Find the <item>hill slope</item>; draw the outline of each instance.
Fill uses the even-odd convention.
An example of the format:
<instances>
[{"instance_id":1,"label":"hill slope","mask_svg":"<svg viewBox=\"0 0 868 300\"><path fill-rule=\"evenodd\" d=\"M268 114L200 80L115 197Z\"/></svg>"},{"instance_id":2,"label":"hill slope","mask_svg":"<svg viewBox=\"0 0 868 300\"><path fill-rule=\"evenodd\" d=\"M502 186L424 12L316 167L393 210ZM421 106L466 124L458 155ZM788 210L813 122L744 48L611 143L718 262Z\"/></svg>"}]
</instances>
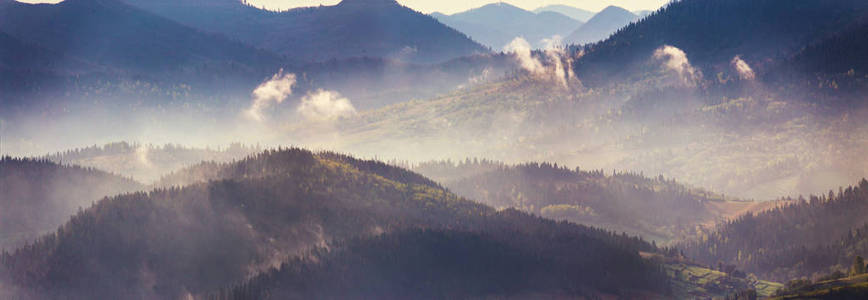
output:
<instances>
[{"instance_id":1,"label":"hill slope","mask_svg":"<svg viewBox=\"0 0 868 300\"><path fill-rule=\"evenodd\" d=\"M40 297L89 298L175 298L187 295L201 295L235 283L316 247L336 247L343 240L418 228L443 229L494 233L500 228L527 228L534 218L522 213L498 213L492 208L459 198L420 175L373 161L365 161L330 153L315 154L296 148L265 152L231 164L204 163L166 177L161 184L173 187L107 199L78 214L54 234L44 236L38 243L1 256L0 285L18 288L25 294ZM568 251L586 250L612 258L604 261L638 262L638 250L653 251L654 247L636 238L614 235L601 230L546 220L540 230L553 230L552 235L531 231L543 238L570 237L587 242ZM642 276L646 278L660 278L653 267L640 263L614 267L613 276ZM584 287L593 290L602 289L604 285L589 284ZM613 248L625 249L616 253Z\"/></svg>"},{"instance_id":2,"label":"hill slope","mask_svg":"<svg viewBox=\"0 0 868 300\"><path fill-rule=\"evenodd\" d=\"M368 239L356 239L326 253L315 254L316 259L301 260L296 259L230 290L227 299L260 299L359 298L400 299L405 298L426 299L494 297L523 298L533 295L567 297L609 295L628 297L650 292L658 295L667 293L667 281L654 265L642 260L631 248L615 245L588 235L575 227L507 211L493 216L483 232L471 232L451 230L411 230L382 235Z\"/></svg>"},{"instance_id":3,"label":"hill slope","mask_svg":"<svg viewBox=\"0 0 868 300\"><path fill-rule=\"evenodd\" d=\"M566 43L579 44L584 44L593 43L605 39L615 32L619 29L637 20L639 17L631 12L619 7L613 6L609 6L595 15L585 23L570 33L565 39Z\"/></svg>"},{"instance_id":4,"label":"hill slope","mask_svg":"<svg viewBox=\"0 0 868 300\"><path fill-rule=\"evenodd\" d=\"M522 37L536 47L540 47L542 39L550 39L556 35L563 37L574 29L579 27L583 23L557 12L547 11L535 13L502 2L490 4L463 12L447 16L440 14L435 15L439 21L464 33L474 39L496 51L501 50L516 37Z\"/></svg>"},{"instance_id":5,"label":"hill slope","mask_svg":"<svg viewBox=\"0 0 868 300\"><path fill-rule=\"evenodd\" d=\"M460 33L439 23L433 18L404 7L392 0L365 1L361 0L346 0L336 5L294 9L284 12L272 12L250 7L239 1L224 0L204 2L191 0L177 1L161 0L155 1L127 0L130 4L205 31L223 34L231 38L284 55L289 59L301 64L312 62L363 56L392 58L421 63L440 62L459 57L488 51Z\"/></svg>"},{"instance_id":6,"label":"hill slope","mask_svg":"<svg viewBox=\"0 0 868 300\"><path fill-rule=\"evenodd\" d=\"M104 197L140 189L144 187L132 180L93 169L55 164L49 161L3 157L0 161L0 221L0 249L11 250L33 241L39 236L52 231L65 222L79 209L88 206Z\"/></svg>"},{"instance_id":7,"label":"hill slope","mask_svg":"<svg viewBox=\"0 0 868 300\"><path fill-rule=\"evenodd\" d=\"M794 278L819 276L831 273L836 270L846 272L855 256L868 254L868 184L864 178L857 186L839 190L837 194L831 191L826 195L789 202L783 206L756 214L748 214L720 226L716 229L680 246L687 256L707 264L713 265L719 262L735 265L739 269L756 274L764 278L786 281Z\"/></svg>"},{"instance_id":8,"label":"hill slope","mask_svg":"<svg viewBox=\"0 0 868 300\"><path fill-rule=\"evenodd\" d=\"M684 0L673 2L639 22L625 27L610 38L586 49L586 56L577 63L577 73L588 83L601 83L612 76L634 68L646 62L654 50L664 45L671 45L684 51L691 63L704 69L713 65L728 68L733 56L740 55L747 61L762 61L767 59L784 58L811 43L834 33L863 16L868 8L868 2L857 0L846 0L834 1L814 0L802 1L797 5L781 6L780 1L772 0L753 1L749 0L726 1L720 0ZM707 74L714 74L716 70L705 70Z\"/></svg>"},{"instance_id":9,"label":"hill slope","mask_svg":"<svg viewBox=\"0 0 868 300\"><path fill-rule=\"evenodd\" d=\"M590 171L572 170L545 163L541 164L533 163L511 166L484 161L477 163L465 163L454 165L448 162L423 163L413 169L440 181L457 194L499 208L511 207L553 219L569 221L639 235L662 243L692 237L697 227L711 226L716 222L762 206L760 203L723 200L721 196L698 189L691 189L674 181L662 177L651 179L637 174L621 173L606 177L601 170Z\"/></svg>"}]
</instances>

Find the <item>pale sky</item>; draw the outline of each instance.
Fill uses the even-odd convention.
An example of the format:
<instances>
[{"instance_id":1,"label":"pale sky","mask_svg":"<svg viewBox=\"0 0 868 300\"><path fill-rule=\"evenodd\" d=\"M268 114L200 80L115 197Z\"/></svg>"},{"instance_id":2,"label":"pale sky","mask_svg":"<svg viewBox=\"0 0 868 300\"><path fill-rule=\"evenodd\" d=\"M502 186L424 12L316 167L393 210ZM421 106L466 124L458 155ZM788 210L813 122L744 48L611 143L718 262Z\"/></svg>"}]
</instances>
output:
<instances>
[{"instance_id":1,"label":"pale sky","mask_svg":"<svg viewBox=\"0 0 868 300\"><path fill-rule=\"evenodd\" d=\"M562 4L594 11L599 11L610 5L616 5L632 11L639 10L655 10L665 4L670 0L511 0L502 1L528 10L532 10L542 6L553 4ZM424 13L430 13L436 11L449 14L459 12L491 3L502 2L489 0L398 0L399 3ZM341 0L248 0L248 2L257 7L265 7L269 9L278 9L283 10L296 7L327 5L337 4ZM33 3L56 3L60 0L19 0L20 2Z\"/></svg>"}]
</instances>

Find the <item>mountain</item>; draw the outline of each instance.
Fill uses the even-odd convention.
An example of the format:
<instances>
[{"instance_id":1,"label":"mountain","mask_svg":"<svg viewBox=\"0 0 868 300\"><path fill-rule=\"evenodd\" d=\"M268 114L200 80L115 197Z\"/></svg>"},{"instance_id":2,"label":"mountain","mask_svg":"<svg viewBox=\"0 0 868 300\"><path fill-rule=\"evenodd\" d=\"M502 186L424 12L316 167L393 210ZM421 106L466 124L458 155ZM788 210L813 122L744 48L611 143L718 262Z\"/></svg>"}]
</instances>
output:
<instances>
[{"instance_id":1,"label":"mountain","mask_svg":"<svg viewBox=\"0 0 868 300\"><path fill-rule=\"evenodd\" d=\"M684 52L691 63L708 75L730 69L730 63L737 54L744 60L755 62L773 60L782 61L809 45L830 36L863 18L868 10L868 2L856 0L827 1L819 0L809 0L793 6L781 7L779 1L769 0L756 1L744 0L729 1L717 0L684 0L670 3L659 11L636 23L623 28L608 39L585 49L585 56L576 64L577 74L589 85L610 83L614 76L642 73L636 69L646 64L655 50L665 45L677 47ZM754 67L756 73L762 73L762 65Z\"/></svg>"},{"instance_id":2,"label":"mountain","mask_svg":"<svg viewBox=\"0 0 868 300\"><path fill-rule=\"evenodd\" d=\"M757 274L761 278L784 281L794 278L813 278L839 271L846 273L856 255L868 256L868 181L863 179L858 185L839 189L837 193L829 191L828 195L814 196L781 202L776 208L757 213L750 213L720 225L715 229L678 245L687 256L705 264L714 265L720 263L734 266L741 270Z\"/></svg>"},{"instance_id":3,"label":"mountain","mask_svg":"<svg viewBox=\"0 0 868 300\"><path fill-rule=\"evenodd\" d=\"M485 160L473 162L468 161L457 164L446 162L430 162L417 165L414 170L440 182L458 195L498 208L514 208L548 218L573 222L642 236L647 239L667 243L691 237L696 233L697 226L711 228L717 222L764 206L760 203L726 200L719 195L699 189L692 189L672 180L661 177L647 178L639 174L619 173L607 176L600 170L589 171L573 170L547 163L532 163L510 166Z\"/></svg>"},{"instance_id":4,"label":"mountain","mask_svg":"<svg viewBox=\"0 0 868 300\"><path fill-rule=\"evenodd\" d=\"M140 10L115 0L71 0L53 4L28 4L12 1L0 2L0 30L20 40L45 49L105 66L109 70L125 70L137 72L154 73L185 70L191 68L243 68L253 72L264 67L273 67L280 64L280 59L265 52L216 36L202 33L190 28Z\"/></svg>"},{"instance_id":5,"label":"mountain","mask_svg":"<svg viewBox=\"0 0 868 300\"><path fill-rule=\"evenodd\" d=\"M564 15L584 23L593 17L596 13L594 12L566 5L548 5L536 9L532 12L539 13L547 11L556 12Z\"/></svg>"},{"instance_id":6,"label":"mountain","mask_svg":"<svg viewBox=\"0 0 868 300\"><path fill-rule=\"evenodd\" d=\"M535 47L540 47L544 44L542 39L551 39L555 34L562 37L583 23L556 12L546 11L535 13L505 3L504 2L490 4L463 12L447 16L440 14L434 15L439 21L464 33L474 39L496 51L501 50L516 37L522 37Z\"/></svg>"},{"instance_id":7,"label":"mountain","mask_svg":"<svg viewBox=\"0 0 868 300\"><path fill-rule=\"evenodd\" d=\"M272 12L251 7L240 1L222 0L205 2L193 0L174 1L170 0L145 1L141 0L127 0L130 4L195 28L209 32L218 33L239 41L278 53L299 64L361 56L391 58L414 62L425 63L441 62L454 58L488 51L462 34L438 22L433 18L404 7L393 0L345 0L336 5L293 9L285 12Z\"/></svg>"},{"instance_id":8,"label":"mountain","mask_svg":"<svg viewBox=\"0 0 868 300\"><path fill-rule=\"evenodd\" d=\"M636 21L639 17L631 12L616 6L609 6L595 15L584 24L573 31L565 38L565 42L573 44L584 44L593 43L605 39L618 30L632 22Z\"/></svg>"},{"instance_id":9,"label":"mountain","mask_svg":"<svg viewBox=\"0 0 868 300\"><path fill-rule=\"evenodd\" d=\"M52 231L65 222L77 211L105 197L141 189L142 185L130 179L89 168L62 165L43 160L2 157L0 161L0 204L3 208L0 212L0 249L11 250L34 241L37 237Z\"/></svg>"},{"instance_id":10,"label":"mountain","mask_svg":"<svg viewBox=\"0 0 868 300\"><path fill-rule=\"evenodd\" d=\"M527 283L517 291L564 292L573 295L598 292L627 294L637 292L666 293L666 279L655 266L639 257L639 251L657 252L656 248L640 239L567 223L545 220L515 211L499 212L490 207L460 198L423 176L375 161L366 161L332 153L313 153L299 149L270 150L232 163L204 163L163 177L158 190L110 197L77 214L55 233L44 236L33 244L0 256L0 286L36 298L92 299L97 298L172 298L207 295L297 258L301 264L314 267L305 253L315 254L317 248L335 249L335 261L363 259L383 248L400 258L427 257L418 263L427 265L439 250L436 241L445 239L450 246L479 238L473 247L454 250L478 256L499 245L512 245L488 262L507 266L516 255L531 263L544 253L546 265L563 267L562 271L544 270L556 278L589 279L555 284L551 281L525 281L525 274L511 273L492 278L494 285L522 281ZM377 277L359 278L356 274L380 274L392 279L395 265L383 260L370 260L367 265L344 265L350 284L361 284ZM462 276L461 261L453 261L438 268L437 278ZM490 285L476 289L456 285L455 294L463 297L490 290ZM428 285L424 273L407 274L408 286ZM419 228L445 234L403 236L400 232L413 232ZM326 268L307 274L328 278L336 274ZM392 242L431 241L416 246ZM621 283L625 278L636 282L628 289ZM543 271L539 266L530 265L526 270ZM347 282L331 281L335 288ZM576 288L564 291L563 283ZM521 236L528 240L506 240ZM374 238L368 242L352 242Z\"/></svg>"}]
</instances>

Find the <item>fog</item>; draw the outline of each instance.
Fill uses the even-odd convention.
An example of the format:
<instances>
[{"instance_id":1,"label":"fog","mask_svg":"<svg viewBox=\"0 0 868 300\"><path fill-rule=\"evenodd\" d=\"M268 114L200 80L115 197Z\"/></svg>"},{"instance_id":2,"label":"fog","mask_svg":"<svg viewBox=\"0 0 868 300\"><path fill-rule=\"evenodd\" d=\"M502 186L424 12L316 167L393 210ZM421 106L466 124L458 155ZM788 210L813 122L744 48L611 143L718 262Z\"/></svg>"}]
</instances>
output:
<instances>
[{"instance_id":1,"label":"fog","mask_svg":"<svg viewBox=\"0 0 868 300\"><path fill-rule=\"evenodd\" d=\"M0 122L4 155L39 156L80 147L126 141L147 145L177 144L188 147L218 149L236 143L267 148L294 145L319 150L334 150L363 157L418 162L441 159L488 158L513 163L532 161L552 162L589 169L611 169L665 175L696 186L737 197L760 200L822 192L866 176L866 124L857 121L865 117L865 110L831 111L816 105L811 98L792 98L793 92L784 93L768 90L748 63L738 56L733 56L728 73L708 78L689 61L689 54L673 46L663 46L648 54L644 71L654 74L631 84L592 89L584 87L569 67L582 53L567 53L553 37L547 50L531 51L527 42L517 37L505 50L504 56L514 62L512 70L480 56L471 70L447 73L453 88L425 98L394 98L389 95L372 96L377 87L400 85L385 75L345 77L337 85L310 79L310 74L280 70L214 108L195 104L198 100L166 105L143 105L132 108L93 105L86 102L68 104L59 111L5 114ZM195 159L146 172L137 171L141 181L148 182ZM142 166L149 165L147 147L137 153ZM736 97L719 95L707 87L718 86ZM381 105L357 105L357 98ZM421 74L431 70L415 71L403 68L403 73ZM77 161L88 166L97 163Z\"/></svg>"}]
</instances>

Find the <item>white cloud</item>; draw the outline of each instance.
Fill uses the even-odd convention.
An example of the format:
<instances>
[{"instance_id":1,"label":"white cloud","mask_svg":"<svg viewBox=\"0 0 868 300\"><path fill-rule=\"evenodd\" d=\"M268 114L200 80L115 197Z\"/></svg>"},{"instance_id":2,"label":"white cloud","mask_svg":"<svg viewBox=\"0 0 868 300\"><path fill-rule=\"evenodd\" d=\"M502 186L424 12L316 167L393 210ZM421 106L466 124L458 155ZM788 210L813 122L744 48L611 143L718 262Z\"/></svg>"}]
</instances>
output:
<instances>
[{"instance_id":1,"label":"white cloud","mask_svg":"<svg viewBox=\"0 0 868 300\"><path fill-rule=\"evenodd\" d=\"M556 81L566 88L571 80L575 79L575 75L572 69L572 58L567 55L560 36L556 35L553 37L541 40L540 43L544 46L543 51L547 64L545 64L539 59L534 57L529 43L521 37L516 38L503 49L507 53L511 53L519 62L522 68L537 77Z\"/></svg>"},{"instance_id":2,"label":"white cloud","mask_svg":"<svg viewBox=\"0 0 868 300\"><path fill-rule=\"evenodd\" d=\"M296 82L296 74L284 74L282 68L277 74L273 75L271 79L259 85L252 93L253 101L250 107L246 112L247 116L260 122L263 118L262 113L266 109L274 104L283 102L288 96L292 94L292 88Z\"/></svg>"},{"instance_id":3,"label":"white cloud","mask_svg":"<svg viewBox=\"0 0 868 300\"><path fill-rule=\"evenodd\" d=\"M675 46L665 45L655 50L653 56L654 58L663 62L663 67L669 70L676 71L686 84L691 85L695 83L699 76L697 72L690 63L685 52Z\"/></svg>"},{"instance_id":4,"label":"white cloud","mask_svg":"<svg viewBox=\"0 0 868 300\"><path fill-rule=\"evenodd\" d=\"M298 107L297 112L303 117L308 120L315 121L329 121L341 118L354 116L357 112L350 100L333 91L319 90L309 94L304 97Z\"/></svg>"},{"instance_id":5,"label":"white cloud","mask_svg":"<svg viewBox=\"0 0 868 300\"><path fill-rule=\"evenodd\" d=\"M731 63L734 69L738 72L739 76L742 80L755 80L755 74L751 67L743 60L739 56L735 56L732 60Z\"/></svg>"},{"instance_id":6,"label":"white cloud","mask_svg":"<svg viewBox=\"0 0 868 300\"><path fill-rule=\"evenodd\" d=\"M522 66L522 68L533 74L540 74L545 72L544 68L541 62L532 56L532 49L529 43L523 37L517 37L508 44L502 49L507 53L512 53Z\"/></svg>"}]
</instances>

